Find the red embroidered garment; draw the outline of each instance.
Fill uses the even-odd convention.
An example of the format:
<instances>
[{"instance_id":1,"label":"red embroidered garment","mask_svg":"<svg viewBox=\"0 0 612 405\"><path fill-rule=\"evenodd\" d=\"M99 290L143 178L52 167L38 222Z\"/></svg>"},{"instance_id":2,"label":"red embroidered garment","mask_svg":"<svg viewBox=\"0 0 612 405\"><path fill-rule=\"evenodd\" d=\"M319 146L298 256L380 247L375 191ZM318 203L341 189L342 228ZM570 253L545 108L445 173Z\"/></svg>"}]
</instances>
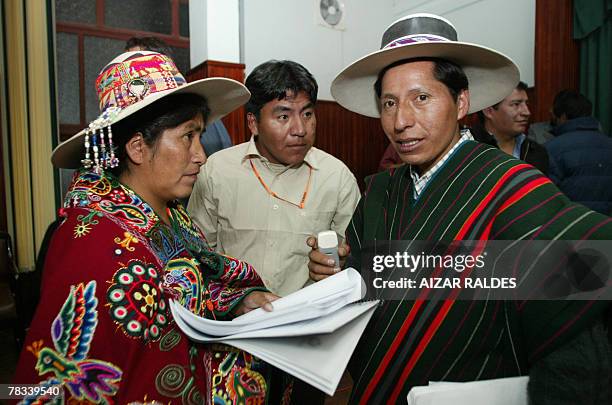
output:
<instances>
[{"instance_id":1,"label":"red embroidered garment","mask_svg":"<svg viewBox=\"0 0 612 405\"><path fill-rule=\"evenodd\" d=\"M266 403L270 366L243 352L223 346L195 345L185 337L171 319L167 300L174 299L195 313L214 318L226 317L245 295L255 290L265 290L259 277L248 263L212 252L184 209L178 204L168 208L172 225L165 225L141 198L111 175L82 172L75 176L60 214L65 218L54 235L46 259L40 303L22 352L14 382L22 384L61 385L66 402L82 401L100 403ZM45 398L32 397L22 401L29 404Z\"/></svg>"}]
</instances>

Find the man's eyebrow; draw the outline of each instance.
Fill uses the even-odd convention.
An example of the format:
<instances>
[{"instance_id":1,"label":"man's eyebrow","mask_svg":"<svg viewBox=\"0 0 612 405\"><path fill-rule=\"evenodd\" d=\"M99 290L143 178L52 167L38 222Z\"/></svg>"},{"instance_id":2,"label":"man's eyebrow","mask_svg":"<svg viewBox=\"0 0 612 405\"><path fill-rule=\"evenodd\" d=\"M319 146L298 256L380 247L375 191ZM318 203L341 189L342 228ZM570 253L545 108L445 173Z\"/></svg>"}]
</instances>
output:
<instances>
[{"instance_id":1,"label":"man's eyebrow","mask_svg":"<svg viewBox=\"0 0 612 405\"><path fill-rule=\"evenodd\" d=\"M402 91L402 94L414 95L415 94L422 93L426 93L431 94L431 90L429 90L421 86L417 86L412 88ZM396 100L399 98L397 95L390 93L383 93L380 98L390 98Z\"/></svg>"},{"instance_id":2,"label":"man's eyebrow","mask_svg":"<svg viewBox=\"0 0 612 405\"><path fill-rule=\"evenodd\" d=\"M393 95L395 94L387 93L383 93L385 94L381 94L380 99L387 98L393 99L397 99L397 96Z\"/></svg>"},{"instance_id":3,"label":"man's eyebrow","mask_svg":"<svg viewBox=\"0 0 612 405\"><path fill-rule=\"evenodd\" d=\"M301 110L302 111L309 109L314 108L314 103L310 102L308 104L304 106Z\"/></svg>"},{"instance_id":4,"label":"man's eyebrow","mask_svg":"<svg viewBox=\"0 0 612 405\"><path fill-rule=\"evenodd\" d=\"M292 108L288 107L290 106L281 105L277 105L279 106L274 107L272 111L272 113L284 112L288 111L292 111Z\"/></svg>"}]
</instances>

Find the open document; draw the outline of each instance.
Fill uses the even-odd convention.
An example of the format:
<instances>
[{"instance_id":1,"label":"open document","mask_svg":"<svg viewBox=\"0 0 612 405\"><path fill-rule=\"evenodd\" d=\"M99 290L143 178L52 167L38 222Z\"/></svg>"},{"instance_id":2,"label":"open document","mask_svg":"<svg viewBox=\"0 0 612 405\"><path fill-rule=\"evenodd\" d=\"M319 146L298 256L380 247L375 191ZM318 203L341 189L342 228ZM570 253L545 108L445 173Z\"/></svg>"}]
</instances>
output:
<instances>
[{"instance_id":1,"label":"open document","mask_svg":"<svg viewBox=\"0 0 612 405\"><path fill-rule=\"evenodd\" d=\"M227 344L246 351L327 393L333 395L355 347L375 309L378 301L358 302L365 294L364 282L356 270L350 268L273 302L274 311L270 312L258 309L229 321L216 321L197 316L175 302L169 304L176 323L190 339L201 343L218 342Z\"/></svg>"}]
</instances>

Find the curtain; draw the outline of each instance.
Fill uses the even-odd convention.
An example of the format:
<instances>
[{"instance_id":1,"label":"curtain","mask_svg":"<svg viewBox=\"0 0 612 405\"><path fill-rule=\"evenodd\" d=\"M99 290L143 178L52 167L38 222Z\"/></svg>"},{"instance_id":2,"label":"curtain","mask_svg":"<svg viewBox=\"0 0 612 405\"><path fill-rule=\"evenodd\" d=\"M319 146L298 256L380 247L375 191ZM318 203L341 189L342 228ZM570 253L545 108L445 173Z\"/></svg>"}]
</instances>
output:
<instances>
[{"instance_id":1,"label":"curtain","mask_svg":"<svg viewBox=\"0 0 612 405\"><path fill-rule=\"evenodd\" d=\"M604 132L610 135L612 123L612 0L574 0L574 39L578 40L580 45L580 90L593 104L593 115L601 122Z\"/></svg>"},{"instance_id":2,"label":"curtain","mask_svg":"<svg viewBox=\"0 0 612 405\"><path fill-rule=\"evenodd\" d=\"M2 133L6 138L7 152L4 157L7 163L2 172L6 184L8 229L14 240L19 271L32 271L35 267L36 253L44 238L46 229L55 218L55 173L50 161L53 140L56 136L56 114L54 89L53 54L51 40L53 30L51 0L34 0L12 1L0 2L0 9L4 18L2 26L5 48L0 60L3 67L0 71L0 77L3 81L0 90L6 91L5 103L7 116L3 121Z\"/></svg>"}]
</instances>

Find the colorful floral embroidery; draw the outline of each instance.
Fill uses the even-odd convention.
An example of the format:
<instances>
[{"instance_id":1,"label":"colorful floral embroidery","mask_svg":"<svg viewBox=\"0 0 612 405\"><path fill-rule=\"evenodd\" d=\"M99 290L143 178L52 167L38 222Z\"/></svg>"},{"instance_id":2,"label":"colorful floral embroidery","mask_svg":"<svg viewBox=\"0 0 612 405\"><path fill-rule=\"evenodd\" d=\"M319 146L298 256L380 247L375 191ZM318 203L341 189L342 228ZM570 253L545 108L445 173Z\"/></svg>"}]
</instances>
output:
<instances>
[{"instance_id":1,"label":"colorful floral embroidery","mask_svg":"<svg viewBox=\"0 0 612 405\"><path fill-rule=\"evenodd\" d=\"M129 251L133 252L136 249L130 246L131 243L137 244L138 243L138 239L133 235L129 232L124 232L123 237L124 235L124 240L119 237L115 237L113 242L123 247Z\"/></svg>"},{"instance_id":2,"label":"colorful floral embroidery","mask_svg":"<svg viewBox=\"0 0 612 405\"><path fill-rule=\"evenodd\" d=\"M91 230L91 226L89 224L79 223L75 226L74 233L75 238L79 238L84 236L88 234Z\"/></svg>"},{"instance_id":3,"label":"colorful floral embroidery","mask_svg":"<svg viewBox=\"0 0 612 405\"><path fill-rule=\"evenodd\" d=\"M170 228L161 222L158 222L147 234L152 248L163 263L167 262L174 257L177 257L185 249L182 245L180 240Z\"/></svg>"},{"instance_id":4,"label":"colorful floral embroidery","mask_svg":"<svg viewBox=\"0 0 612 405\"><path fill-rule=\"evenodd\" d=\"M201 313L203 289L201 274L198 268L198 262L190 258L177 258L169 261L164 270L164 291L170 295L183 306L187 308L192 312L197 314Z\"/></svg>"},{"instance_id":5,"label":"colorful floral embroidery","mask_svg":"<svg viewBox=\"0 0 612 405\"><path fill-rule=\"evenodd\" d=\"M178 345L182 339L182 335L174 329L172 329L161 338L159 343L159 347L161 351L169 351Z\"/></svg>"},{"instance_id":6,"label":"colorful floral embroidery","mask_svg":"<svg viewBox=\"0 0 612 405\"><path fill-rule=\"evenodd\" d=\"M120 204L116 204L109 200L102 200L99 204L100 209L118 217L123 221L127 222L131 225L144 231L148 230L152 225L146 212L136 204L128 203ZM139 198L134 196L134 199L141 203L142 203Z\"/></svg>"},{"instance_id":7,"label":"colorful floral embroidery","mask_svg":"<svg viewBox=\"0 0 612 405\"><path fill-rule=\"evenodd\" d=\"M172 398L181 398L182 404L200 404L204 403L203 399L192 376L187 378L188 373L185 368L178 364L171 364L164 367L158 374L155 381L155 385L158 392L162 395Z\"/></svg>"},{"instance_id":8,"label":"colorful floral embroidery","mask_svg":"<svg viewBox=\"0 0 612 405\"><path fill-rule=\"evenodd\" d=\"M221 277L217 277L209 276L206 293L206 309L221 315L227 314L243 297L252 291L259 290L266 290L263 288L244 288L248 285L257 285L256 281L259 277L252 266L247 263L222 255L217 255L221 260L223 272ZM205 271L208 267L203 263L202 270ZM200 255L200 259L205 255Z\"/></svg>"},{"instance_id":9,"label":"colorful floral embroidery","mask_svg":"<svg viewBox=\"0 0 612 405\"><path fill-rule=\"evenodd\" d=\"M128 199L125 192L119 189L113 189L110 193L110 198L116 203L123 203L127 201L128 201Z\"/></svg>"},{"instance_id":10,"label":"colorful floral embroidery","mask_svg":"<svg viewBox=\"0 0 612 405\"><path fill-rule=\"evenodd\" d=\"M190 217L181 204L176 204L168 210L172 226L176 234L180 235L184 245L193 255L203 251L209 251L211 250L201 233L192 221Z\"/></svg>"},{"instance_id":11,"label":"colorful floral embroidery","mask_svg":"<svg viewBox=\"0 0 612 405\"><path fill-rule=\"evenodd\" d=\"M210 279L216 279L220 278L223 274L225 266L225 261L223 258L223 256L215 252L208 250L204 250L194 255L198 260L201 264L200 269L205 276Z\"/></svg>"},{"instance_id":12,"label":"colorful floral embroidery","mask_svg":"<svg viewBox=\"0 0 612 405\"><path fill-rule=\"evenodd\" d=\"M244 297L248 292L243 288L234 288L224 287L223 283L215 282L210 282L207 291L206 304L207 302L207 310L219 314L227 314L240 299Z\"/></svg>"},{"instance_id":13,"label":"colorful floral embroidery","mask_svg":"<svg viewBox=\"0 0 612 405\"><path fill-rule=\"evenodd\" d=\"M74 230L74 234L75 238L79 238L84 236L88 234L91 230L93 225L96 225L100 222L94 217L102 217L101 213L92 210L89 214L85 215L81 215L77 216L77 220L81 223L77 223Z\"/></svg>"},{"instance_id":14,"label":"colorful floral embroidery","mask_svg":"<svg viewBox=\"0 0 612 405\"><path fill-rule=\"evenodd\" d=\"M84 190L90 193L102 196L107 195L115 185L109 177L88 171L84 171L76 173L76 177L69 192L80 190Z\"/></svg>"},{"instance_id":15,"label":"colorful floral embroidery","mask_svg":"<svg viewBox=\"0 0 612 405\"><path fill-rule=\"evenodd\" d=\"M110 315L113 320L120 324L127 335L137 338L141 338L146 342L158 340L161 336L163 328L168 324L168 311L166 302L162 294L162 288L159 275L155 267L137 260L133 260L127 266L120 269L114 275L107 293L107 299L110 305Z\"/></svg>"},{"instance_id":16,"label":"colorful floral embroidery","mask_svg":"<svg viewBox=\"0 0 612 405\"><path fill-rule=\"evenodd\" d=\"M261 366L261 362L249 354L240 350L228 347L223 347L215 346L215 351L210 360L212 364L212 395L214 404L264 404L266 397L266 379L256 369Z\"/></svg>"},{"instance_id":17,"label":"colorful floral embroidery","mask_svg":"<svg viewBox=\"0 0 612 405\"><path fill-rule=\"evenodd\" d=\"M108 173L98 174L81 172L77 176L66 201L66 207L86 207L99 216L104 216L122 228L122 232L113 234L114 260L135 253L137 248L145 247L157 257L152 265L136 259L121 265L109 282L106 298L110 317L126 335L141 340L142 344L159 341L159 353L175 350L179 344L188 344L176 328L169 326L167 299L171 297L193 312L207 316L226 315L245 295L254 289L261 289L261 281L250 265L213 252L181 204L169 204L170 227L161 222L150 206L131 190L121 185L115 177ZM250 356L236 351L231 356L225 348L212 363L204 363L209 390L205 401L219 404L240 403L254 404L265 403L266 379L270 377L268 368ZM192 345L189 364L165 364L155 378L155 386L160 395L185 403L204 403L192 374L203 357L216 356L214 347L199 353ZM81 237L91 232L96 217L89 214L77 220L85 227L78 229ZM138 403L155 402L139 396L132 399ZM55 376L40 383L52 384ZM215 381L208 380L215 374ZM219 362L224 363L219 371ZM106 363L99 362L100 367Z\"/></svg>"},{"instance_id":18,"label":"colorful floral embroidery","mask_svg":"<svg viewBox=\"0 0 612 405\"><path fill-rule=\"evenodd\" d=\"M71 287L70 292L59 313L51 325L51 336L55 348L42 347L42 341L37 341L26 348L38 358L35 368L41 376L52 372L52 376L41 382L42 385L62 384L74 398L85 401L108 403L110 399L117 391L122 372L117 366L104 361L87 358L94 333L98 323L97 308L98 301L95 295L96 281L90 281L86 286L82 283ZM38 398L30 397L22 403L30 403Z\"/></svg>"},{"instance_id":19,"label":"colorful floral embroidery","mask_svg":"<svg viewBox=\"0 0 612 405\"><path fill-rule=\"evenodd\" d=\"M117 178L108 173L98 174L84 170L76 173L73 183L66 196L64 203L64 208L75 207L88 207L93 210L105 212L114 216L120 221L142 232L148 231L158 220L157 216L149 205L144 202L140 197L120 183Z\"/></svg>"},{"instance_id":20,"label":"colorful floral embroidery","mask_svg":"<svg viewBox=\"0 0 612 405\"><path fill-rule=\"evenodd\" d=\"M78 215L76 220L80 221L85 224L97 225L100 222L94 217L102 218L103 214L99 212L93 211L92 211L86 215Z\"/></svg>"}]
</instances>

